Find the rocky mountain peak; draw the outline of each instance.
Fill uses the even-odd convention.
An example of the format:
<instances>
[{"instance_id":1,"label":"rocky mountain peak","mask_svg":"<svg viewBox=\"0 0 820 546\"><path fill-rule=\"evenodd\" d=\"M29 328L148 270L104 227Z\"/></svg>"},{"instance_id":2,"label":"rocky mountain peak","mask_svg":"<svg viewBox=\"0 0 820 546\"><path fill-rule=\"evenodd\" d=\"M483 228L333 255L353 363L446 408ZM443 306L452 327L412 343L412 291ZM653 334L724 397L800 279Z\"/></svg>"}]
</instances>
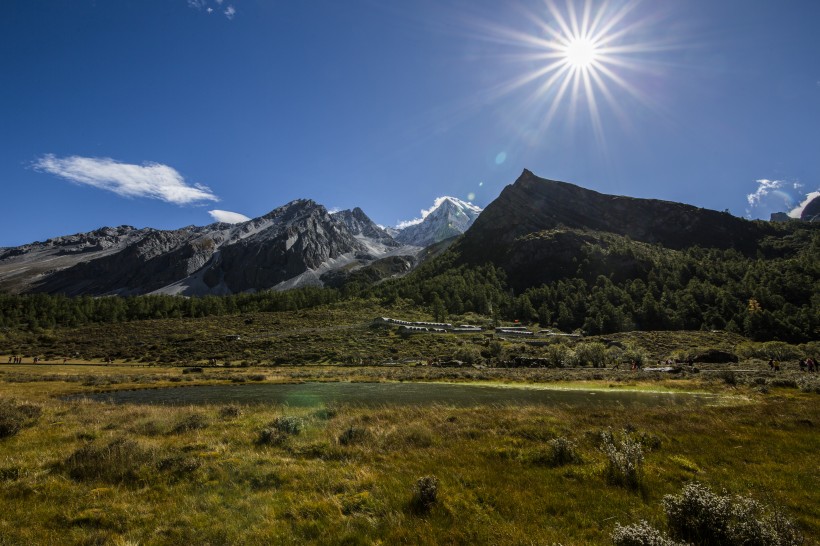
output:
<instances>
[{"instance_id":1,"label":"rocky mountain peak","mask_svg":"<svg viewBox=\"0 0 820 546\"><path fill-rule=\"evenodd\" d=\"M386 245L395 247L399 245L390 234L373 222L364 212L361 208L357 207L351 210L344 210L332 214L333 218L345 225L349 232L358 239L368 239Z\"/></svg>"},{"instance_id":2,"label":"rocky mountain peak","mask_svg":"<svg viewBox=\"0 0 820 546\"><path fill-rule=\"evenodd\" d=\"M481 208L457 198L448 196L444 196L436 199L433 209L424 212L422 218L401 228L394 237L397 241L407 244L424 247L464 233L473 223L481 212Z\"/></svg>"}]
</instances>

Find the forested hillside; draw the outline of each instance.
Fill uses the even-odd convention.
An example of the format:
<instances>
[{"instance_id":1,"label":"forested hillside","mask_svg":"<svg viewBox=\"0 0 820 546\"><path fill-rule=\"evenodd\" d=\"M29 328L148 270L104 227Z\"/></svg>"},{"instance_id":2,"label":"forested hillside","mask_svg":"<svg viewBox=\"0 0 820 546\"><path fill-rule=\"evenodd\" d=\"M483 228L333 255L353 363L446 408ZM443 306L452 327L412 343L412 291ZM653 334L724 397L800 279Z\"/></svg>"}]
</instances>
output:
<instances>
[{"instance_id":1,"label":"forested hillside","mask_svg":"<svg viewBox=\"0 0 820 546\"><path fill-rule=\"evenodd\" d=\"M796 226L788 236L764 240L767 251L781 256L767 259L747 257L734 250L692 248L676 251L607 234L591 235L564 264L556 258L556 268L563 274L547 282L517 292L511 289L506 271L493 264L475 265L459 264L458 245L424 264L409 276L375 285L352 282L339 289L308 289L215 297L191 298L164 296L73 298L56 295L0 295L0 327L37 329L162 318L177 318L297 310L356 297L375 298L387 305L411 301L438 320L470 312L504 320L519 320L568 331L580 329L589 334L634 330L723 329L759 340L803 341L820 338L820 230ZM560 269L572 263L573 272Z\"/></svg>"}]
</instances>

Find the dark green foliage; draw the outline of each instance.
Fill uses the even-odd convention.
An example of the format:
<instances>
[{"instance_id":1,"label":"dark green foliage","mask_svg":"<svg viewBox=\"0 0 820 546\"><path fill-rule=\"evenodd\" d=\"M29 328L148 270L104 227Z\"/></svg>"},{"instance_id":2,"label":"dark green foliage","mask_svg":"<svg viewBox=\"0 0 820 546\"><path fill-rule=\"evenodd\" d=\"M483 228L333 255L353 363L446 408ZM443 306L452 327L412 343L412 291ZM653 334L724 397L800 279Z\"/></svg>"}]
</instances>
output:
<instances>
[{"instance_id":1,"label":"dark green foliage","mask_svg":"<svg viewBox=\"0 0 820 546\"><path fill-rule=\"evenodd\" d=\"M464 263L457 244L426 262L408 276L373 285L357 282L335 289L308 288L290 291L189 298L160 295L98 298L55 295L0 295L0 326L39 332L43 329L165 318L192 318L260 312L293 311L356 298L377 298L383 306L410 302L440 322L464 313L474 313L498 319L537 322L543 327L553 326L567 332L582 328L588 335L633 330L727 330L756 340L807 341L820 336L820 230L808 225L780 227L783 233L763 239L757 258L734 250L694 247L676 250L634 241L626 237L596 232L583 232L584 244L574 249L568 267L530 270L527 283L522 286L515 263L477 265Z\"/></svg>"}]
</instances>

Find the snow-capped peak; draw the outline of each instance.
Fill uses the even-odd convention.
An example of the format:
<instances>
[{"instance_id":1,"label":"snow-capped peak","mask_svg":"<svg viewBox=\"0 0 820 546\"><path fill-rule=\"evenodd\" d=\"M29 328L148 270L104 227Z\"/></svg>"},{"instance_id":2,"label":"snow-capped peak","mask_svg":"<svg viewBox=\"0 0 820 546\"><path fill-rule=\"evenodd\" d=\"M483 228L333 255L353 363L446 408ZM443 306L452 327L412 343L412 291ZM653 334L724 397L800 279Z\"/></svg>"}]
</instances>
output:
<instances>
[{"instance_id":1,"label":"snow-capped peak","mask_svg":"<svg viewBox=\"0 0 820 546\"><path fill-rule=\"evenodd\" d=\"M433 207L421 211L421 218L400 223L396 226L397 234L391 233L398 242L419 246L426 246L460 234L466 231L482 211L480 207L451 196L442 196L435 200Z\"/></svg>"},{"instance_id":2,"label":"snow-capped peak","mask_svg":"<svg viewBox=\"0 0 820 546\"><path fill-rule=\"evenodd\" d=\"M395 227L396 230L401 230L414 225L420 224L432 213L447 202L458 209L460 209L470 216L478 216L483 209L469 202L464 201L452 196L442 196L436 198L432 207L421 210L421 217L411 220L399 222Z\"/></svg>"}]
</instances>

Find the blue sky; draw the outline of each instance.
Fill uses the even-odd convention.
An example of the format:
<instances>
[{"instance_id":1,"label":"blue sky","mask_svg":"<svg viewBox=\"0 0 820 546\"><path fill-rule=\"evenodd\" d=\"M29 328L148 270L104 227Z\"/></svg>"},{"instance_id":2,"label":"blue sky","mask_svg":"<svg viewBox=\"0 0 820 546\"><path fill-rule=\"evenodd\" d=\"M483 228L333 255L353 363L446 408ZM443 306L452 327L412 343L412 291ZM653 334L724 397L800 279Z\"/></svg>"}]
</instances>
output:
<instances>
[{"instance_id":1,"label":"blue sky","mask_svg":"<svg viewBox=\"0 0 820 546\"><path fill-rule=\"evenodd\" d=\"M6 0L0 22L0 182L3 189L0 246L11 246L108 225L167 228L211 223L213 209L255 217L296 198L309 197L332 209L359 206L377 222L388 226L417 216L440 195L451 195L485 206L526 167L542 177L568 181L603 192L679 201L756 218L795 206L820 186L820 1L679 0L632 2L572 2L472 0L401 1L147 0ZM578 41L591 44L593 63L567 59ZM593 31L594 40L582 40L583 28Z\"/></svg>"}]
</instances>

